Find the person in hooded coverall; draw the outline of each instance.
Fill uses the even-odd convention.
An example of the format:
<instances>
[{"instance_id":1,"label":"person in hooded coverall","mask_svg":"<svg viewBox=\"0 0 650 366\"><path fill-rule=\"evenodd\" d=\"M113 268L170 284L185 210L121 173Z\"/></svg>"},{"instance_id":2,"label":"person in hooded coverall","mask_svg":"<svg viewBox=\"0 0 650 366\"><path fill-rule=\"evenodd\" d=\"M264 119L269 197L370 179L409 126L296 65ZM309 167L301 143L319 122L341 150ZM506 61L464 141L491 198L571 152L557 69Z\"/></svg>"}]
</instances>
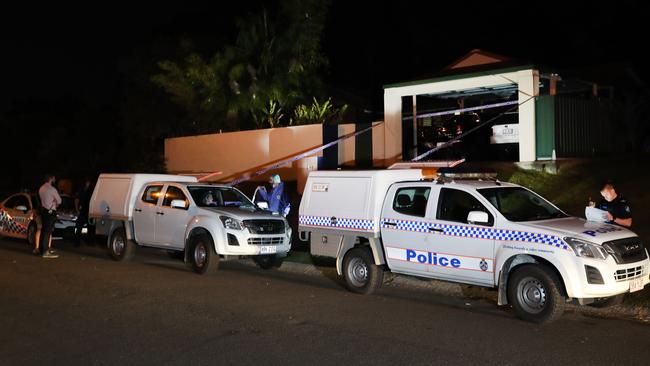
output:
<instances>
[{"instance_id":1,"label":"person in hooded coverall","mask_svg":"<svg viewBox=\"0 0 650 366\"><path fill-rule=\"evenodd\" d=\"M270 211L281 214L285 217L287 216L290 210L290 203L284 191L284 182L282 182L280 176L277 174L275 174L270 176L269 182L273 188L271 192L269 193L264 186L260 186L259 193L262 199L268 202Z\"/></svg>"}]
</instances>

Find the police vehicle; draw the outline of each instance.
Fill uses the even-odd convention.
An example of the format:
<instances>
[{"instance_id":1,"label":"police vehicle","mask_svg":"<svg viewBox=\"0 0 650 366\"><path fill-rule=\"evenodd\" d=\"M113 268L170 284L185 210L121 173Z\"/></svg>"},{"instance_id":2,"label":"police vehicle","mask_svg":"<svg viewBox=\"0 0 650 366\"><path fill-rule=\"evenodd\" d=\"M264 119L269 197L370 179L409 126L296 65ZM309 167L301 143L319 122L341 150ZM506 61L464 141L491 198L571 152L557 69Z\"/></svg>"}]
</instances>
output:
<instances>
[{"instance_id":1,"label":"police vehicle","mask_svg":"<svg viewBox=\"0 0 650 366\"><path fill-rule=\"evenodd\" d=\"M497 181L450 175L429 179L425 170L406 169L374 171L319 171L310 173L299 209L299 232L302 240L309 240L312 255L335 257L338 274L343 275L348 289L356 293L369 294L381 285L384 271L488 287L498 289L498 304L511 304L519 318L535 322L551 321L562 314L565 303L571 301L581 304L605 305L619 300L625 293L639 291L650 282L648 252L638 236L628 229L605 223L596 223L569 216L547 200L525 187Z\"/></svg>"},{"instance_id":2,"label":"police vehicle","mask_svg":"<svg viewBox=\"0 0 650 366\"><path fill-rule=\"evenodd\" d=\"M30 245L34 245L38 222L34 219L36 212L40 204L37 194L26 192L20 192L10 196L0 203L0 235L23 239L27 239ZM61 195L62 203L57 211L57 220L54 228L57 234L69 232L75 228L78 214L74 210L73 198L65 195Z\"/></svg>"},{"instance_id":3,"label":"police vehicle","mask_svg":"<svg viewBox=\"0 0 650 366\"><path fill-rule=\"evenodd\" d=\"M101 174L93 192L89 207L89 217L95 222L96 234L106 237L110 254L116 261L125 261L132 257L137 245L156 248L182 255L195 272L203 274L217 270L220 259L236 259L249 256L262 268L267 269L280 266L291 246L291 230L285 218L261 209L237 189L224 185L199 183L195 177L175 175L147 174Z\"/></svg>"}]
</instances>

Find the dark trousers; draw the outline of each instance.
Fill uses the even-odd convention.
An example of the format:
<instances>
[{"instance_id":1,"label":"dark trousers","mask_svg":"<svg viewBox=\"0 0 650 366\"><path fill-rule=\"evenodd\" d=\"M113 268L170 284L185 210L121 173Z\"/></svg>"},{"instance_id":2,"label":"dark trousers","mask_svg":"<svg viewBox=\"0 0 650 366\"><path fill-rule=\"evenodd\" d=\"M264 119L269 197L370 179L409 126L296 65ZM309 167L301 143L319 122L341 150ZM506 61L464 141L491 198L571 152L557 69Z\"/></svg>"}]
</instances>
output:
<instances>
[{"instance_id":1,"label":"dark trousers","mask_svg":"<svg viewBox=\"0 0 650 366\"><path fill-rule=\"evenodd\" d=\"M48 247L49 240L52 234L57 218L55 210L40 209L40 212L42 224L40 242L40 250L42 255L47 251Z\"/></svg>"}]
</instances>

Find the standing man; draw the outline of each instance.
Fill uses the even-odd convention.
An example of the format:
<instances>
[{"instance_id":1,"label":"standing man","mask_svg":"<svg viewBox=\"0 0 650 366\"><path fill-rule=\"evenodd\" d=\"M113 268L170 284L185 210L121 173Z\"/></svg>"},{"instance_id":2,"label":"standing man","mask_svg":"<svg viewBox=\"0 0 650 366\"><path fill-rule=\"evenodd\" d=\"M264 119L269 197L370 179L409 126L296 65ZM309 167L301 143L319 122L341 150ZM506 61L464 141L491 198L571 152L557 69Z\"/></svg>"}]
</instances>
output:
<instances>
[{"instance_id":1,"label":"standing man","mask_svg":"<svg viewBox=\"0 0 650 366\"><path fill-rule=\"evenodd\" d=\"M609 223L615 224L626 227L630 227L632 224L632 218L631 209L627 200L620 195L618 195L612 182L606 182L601 187L600 192L603 198L595 207L608 212L607 213L607 219Z\"/></svg>"},{"instance_id":2,"label":"standing man","mask_svg":"<svg viewBox=\"0 0 650 366\"><path fill-rule=\"evenodd\" d=\"M45 181L39 189L39 196L41 203L41 207L39 208L42 224L40 244L41 250L41 254L43 258L58 258L51 248L51 237L54 226L57 219L56 210L62 201L60 196L54 186L55 180L55 176L51 175L45 175Z\"/></svg>"},{"instance_id":3,"label":"standing man","mask_svg":"<svg viewBox=\"0 0 650 366\"><path fill-rule=\"evenodd\" d=\"M91 236L91 229L88 222L89 208L92 192L90 179L86 178L81 188L77 194L75 200L75 208L78 213L75 228L75 246L80 246L82 239L82 232L85 225L87 229L87 235Z\"/></svg>"},{"instance_id":4,"label":"standing man","mask_svg":"<svg viewBox=\"0 0 650 366\"><path fill-rule=\"evenodd\" d=\"M284 182L282 182L280 177L278 174L270 175L269 182L273 188L270 194L267 192L266 188L262 186L259 191L262 198L269 203L269 211L281 214L285 217L287 216L290 210L290 203L284 191Z\"/></svg>"}]
</instances>

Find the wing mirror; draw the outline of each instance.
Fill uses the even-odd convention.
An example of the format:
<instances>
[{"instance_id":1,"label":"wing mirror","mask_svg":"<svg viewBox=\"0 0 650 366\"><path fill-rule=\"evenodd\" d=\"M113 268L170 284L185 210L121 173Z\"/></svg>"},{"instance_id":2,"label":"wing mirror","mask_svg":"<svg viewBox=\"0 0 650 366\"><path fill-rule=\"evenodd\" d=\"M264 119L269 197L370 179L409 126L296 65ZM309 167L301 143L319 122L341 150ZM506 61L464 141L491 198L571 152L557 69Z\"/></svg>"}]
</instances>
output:
<instances>
[{"instance_id":1,"label":"wing mirror","mask_svg":"<svg viewBox=\"0 0 650 366\"><path fill-rule=\"evenodd\" d=\"M19 205L15 207L16 210L21 211L24 213L26 213L28 210L26 206L22 205Z\"/></svg>"},{"instance_id":2,"label":"wing mirror","mask_svg":"<svg viewBox=\"0 0 650 366\"><path fill-rule=\"evenodd\" d=\"M470 224L488 224L489 222L489 217L487 213L482 211L470 211L467 218L467 222Z\"/></svg>"},{"instance_id":3,"label":"wing mirror","mask_svg":"<svg viewBox=\"0 0 650 366\"><path fill-rule=\"evenodd\" d=\"M176 208L185 209L186 207L186 201L184 200L180 200L176 199L178 200L172 200L171 202L171 206L172 208Z\"/></svg>"}]
</instances>

